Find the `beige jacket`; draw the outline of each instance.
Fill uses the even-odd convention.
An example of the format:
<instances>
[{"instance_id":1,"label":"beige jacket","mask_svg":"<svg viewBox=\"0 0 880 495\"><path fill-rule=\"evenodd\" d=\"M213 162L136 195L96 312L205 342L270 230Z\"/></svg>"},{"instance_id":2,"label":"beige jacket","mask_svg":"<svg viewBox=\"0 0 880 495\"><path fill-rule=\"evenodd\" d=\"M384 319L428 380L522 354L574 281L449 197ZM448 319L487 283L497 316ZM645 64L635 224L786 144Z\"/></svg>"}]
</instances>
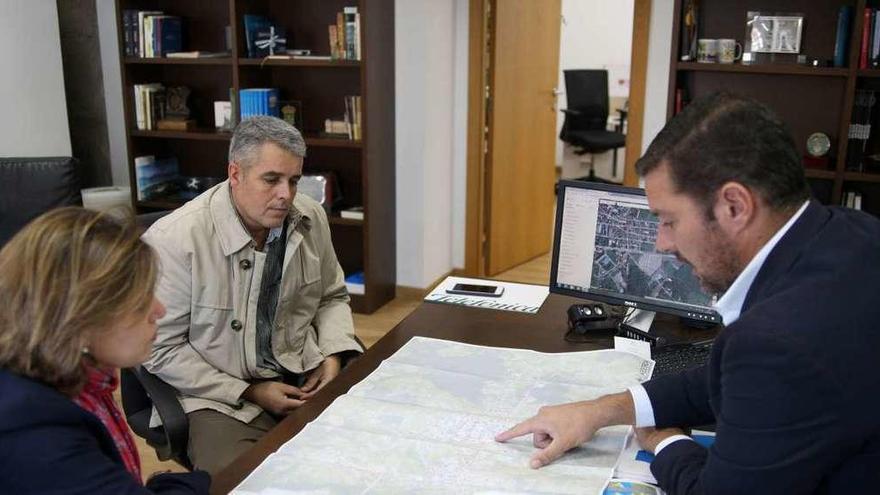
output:
<instances>
[{"instance_id":1,"label":"beige jacket","mask_svg":"<svg viewBox=\"0 0 880 495\"><path fill-rule=\"evenodd\" d=\"M253 240L242 224L233 206L227 181L214 187L155 223L142 237L159 254L161 273L156 294L168 312L159 322L159 330L151 357L144 366L181 392L181 402L186 412L210 408L249 423L262 409L240 397L252 379L269 378L274 374L256 367L256 333L257 307L265 254L256 250ZM304 216L296 228L288 228L282 278L272 340L273 353L278 362L292 372L299 373L316 368L326 356L345 351L362 351L354 337L354 328L342 271L332 245L327 217L320 205L305 195L297 194L292 207ZM159 424L154 411L152 424Z\"/></svg>"}]
</instances>

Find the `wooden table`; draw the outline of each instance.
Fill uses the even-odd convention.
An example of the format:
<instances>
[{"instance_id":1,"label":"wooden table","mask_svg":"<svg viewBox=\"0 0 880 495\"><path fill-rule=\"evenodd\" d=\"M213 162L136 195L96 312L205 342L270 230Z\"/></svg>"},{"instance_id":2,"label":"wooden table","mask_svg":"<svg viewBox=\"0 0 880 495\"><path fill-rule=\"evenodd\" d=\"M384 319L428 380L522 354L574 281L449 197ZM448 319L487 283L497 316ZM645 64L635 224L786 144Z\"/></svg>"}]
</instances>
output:
<instances>
[{"instance_id":1,"label":"wooden table","mask_svg":"<svg viewBox=\"0 0 880 495\"><path fill-rule=\"evenodd\" d=\"M300 431L305 425L315 419L339 396L346 393L352 386L363 379L414 336L422 336L488 346L522 348L545 352L569 352L602 349L612 347L611 333L593 336L586 343L571 343L563 340L567 329L566 309L572 304L585 301L569 297L551 294L536 315L432 303L424 303L380 340L307 403L288 416L238 459L215 476L212 485L212 494L226 494L233 489L267 457ZM702 330L682 327L677 318L658 314L652 331L667 337L670 342L703 340L714 335L715 330Z\"/></svg>"}]
</instances>

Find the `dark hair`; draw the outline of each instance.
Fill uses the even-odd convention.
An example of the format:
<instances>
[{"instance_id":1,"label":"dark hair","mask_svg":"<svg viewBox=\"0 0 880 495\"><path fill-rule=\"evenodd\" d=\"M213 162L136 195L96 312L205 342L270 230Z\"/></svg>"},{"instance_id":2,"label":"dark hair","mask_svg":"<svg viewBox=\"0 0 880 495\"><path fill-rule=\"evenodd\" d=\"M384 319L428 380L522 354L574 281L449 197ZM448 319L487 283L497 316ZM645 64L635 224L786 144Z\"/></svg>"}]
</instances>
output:
<instances>
[{"instance_id":1,"label":"dark hair","mask_svg":"<svg viewBox=\"0 0 880 495\"><path fill-rule=\"evenodd\" d=\"M636 170L643 176L664 163L668 164L672 181L678 192L688 195L704 207L708 218L714 218L712 211L716 193L723 184L731 181L740 183L757 192L770 207L779 212L800 204L811 196L801 161L790 133L782 121L766 106L752 99L721 92L697 98L665 126L650 145L644 156L637 161Z\"/></svg>"}]
</instances>

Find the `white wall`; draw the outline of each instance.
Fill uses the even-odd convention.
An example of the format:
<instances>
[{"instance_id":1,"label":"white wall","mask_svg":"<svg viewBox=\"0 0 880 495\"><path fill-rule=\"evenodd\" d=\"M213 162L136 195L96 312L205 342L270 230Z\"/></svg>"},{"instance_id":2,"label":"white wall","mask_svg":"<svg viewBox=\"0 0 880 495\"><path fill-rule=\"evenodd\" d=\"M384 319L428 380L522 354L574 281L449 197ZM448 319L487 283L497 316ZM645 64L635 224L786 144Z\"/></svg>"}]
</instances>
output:
<instances>
[{"instance_id":1,"label":"white wall","mask_svg":"<svg viewBox=\"0 0 880 495\"><path fill-rule=\"evenodd\" d=\"M0 157L26 157L71 156L71 148L63 74L57 7L55 1L5 0L0 3L0 58L3 62L3 69L0 81Z\"/></svg>"},{"instance_id":2,"label":"white wall","mask_svg":"<svg viewBox=\"0 0 880 495\"><path fill-rule=\"evenodd\" d=\"M669 75L674 7L673 2L669 0L653 0L650 17L649 38L649 46L646 75L646 90L642 140L642 154L650 143L665 124L667 107Z\"/></svg>"},{"instance_id":3,"label":"white wall","mask_svg":"<svg viewBox=\"0 0 880 495\"><path fill-rule=\"evenodd\" d=\"M624 98L628 97L634 8L634 0L562 0L562 13L564 21L561 27L560 52L560 67L558 85L560 91L565 91L564 70L571 69L609 69L609 93L611 97ZM557 139L556 164L563 163L563 142ZM557 136L561 129L565 116L559 111L557 126ZM559 108L566 108L566 96L561 94L558 102ZM655 4L665 0L655 0Z\"/></svg>"},{"instance_id":4,"label":"white wall","mask_svg":"<svg viewBox=\"0 0 880 495\"><path fill-rule=\"evenodd\" d=\"M402 286L424 287L452 268L452 227L451 216L453 169L453 140L454 64L455 0L397 0L395 4L396 87L397 282Z\"/></svg>"},{"instance_id":5,"label":"white wall","mask_svg":"<svg viewBox=\"0 0 880 495\"><path fill-rule=\"evenodd\" d=\"M125 124L123 107L121 73L118 52L118 40L116 32L116 13L114 0L96 0L96 7L102 68L111 170L113 185L118 186L129 187L129 171L127 163L127 150L125 134Z\"/></svg>"},{"instance_id":6,"label":"white wall","mask_svg":"<svg viewBox=\"0 0 880 495\"><path fill-rule=\"evenodd\" d=\"M466 198L467 150L468 98L469 36L469 0L455 0L454 67L453 86L454 90L453 111L453 164L452 205L452 264L456 269L465 267Z\"/></svg>"}]
</instances>

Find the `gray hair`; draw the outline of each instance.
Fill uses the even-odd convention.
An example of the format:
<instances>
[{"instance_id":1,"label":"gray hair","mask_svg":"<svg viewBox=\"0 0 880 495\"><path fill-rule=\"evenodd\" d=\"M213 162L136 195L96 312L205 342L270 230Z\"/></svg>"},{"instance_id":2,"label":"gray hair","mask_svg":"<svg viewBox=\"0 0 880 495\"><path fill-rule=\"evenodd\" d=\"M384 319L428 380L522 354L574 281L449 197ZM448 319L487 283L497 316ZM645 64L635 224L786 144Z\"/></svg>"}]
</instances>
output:
<instances>
[{"instance_id":1,"label":"gray hair","mask_svg":"<svg viewBox=\"0 0 880 495\"><path fill-rule=\"evenodd\" d=\"M269 141L297 157L304 158L306 155L306 145L300 131L285 121L276 117L268 116L253 116L242 121L236 128L232 137L228 156L229 162L234 162L243 167L249 167L257 157L261 146Z\"/></svg>"}]
</instances>

